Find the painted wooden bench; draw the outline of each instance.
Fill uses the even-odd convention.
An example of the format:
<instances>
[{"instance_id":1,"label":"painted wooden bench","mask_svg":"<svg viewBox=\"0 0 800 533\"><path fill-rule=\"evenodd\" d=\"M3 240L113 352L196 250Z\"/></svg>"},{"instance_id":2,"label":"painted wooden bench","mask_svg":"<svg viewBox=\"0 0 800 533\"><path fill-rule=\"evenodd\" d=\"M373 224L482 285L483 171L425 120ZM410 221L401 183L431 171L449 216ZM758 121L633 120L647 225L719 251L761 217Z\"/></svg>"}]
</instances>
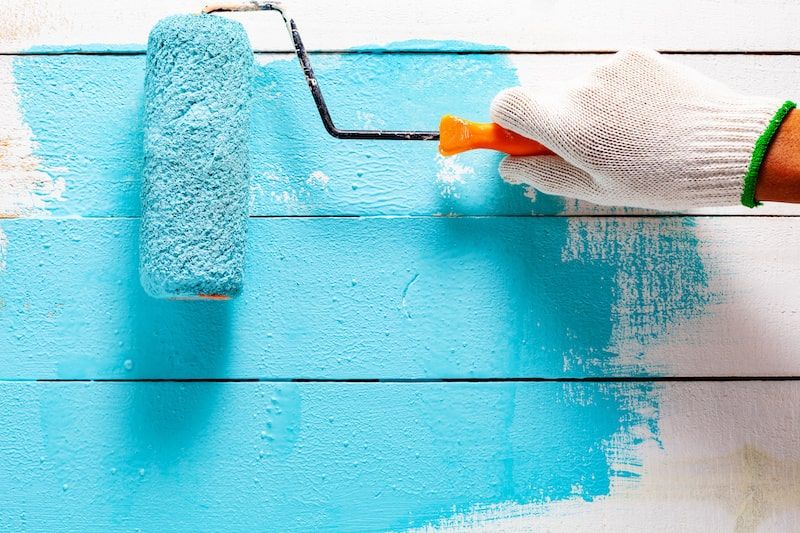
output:
<instances>
[{"instance_id":1,"label":"painted wooden bench","mask_svg":"<svg viewBox=\"0 0 800 533\"><path fill-rule=\"evenodd\" d=\"M253 172L246 292L229 304L164 302L148 299L139 288L136 269L142 89L146 34L158 19L170 13L199 11L202 1L124 2L29 0L4 6L0 18L0 427L0 531L309 531L314 530L791 531L800 519L800 260L797 250L800 208L777 205L668 214L598 207L505 185L497 175L498 154L479 152L442 159L430 143L338 142L325 135L276 15L236 15L248 28L259 63L252 148ZM734 4L711 0L647 3L612 0L602 3L509 1L491 9L479 1L399 2L297 0L290 5L310 50L334 118L342 126L430 129L444 112L486 120L490 99L503 87L564 82L619 47L654 47L747 93L796 97L800 80L800 42L795 35L800 5L778 1Z\"/></svg>"}]
</instances>

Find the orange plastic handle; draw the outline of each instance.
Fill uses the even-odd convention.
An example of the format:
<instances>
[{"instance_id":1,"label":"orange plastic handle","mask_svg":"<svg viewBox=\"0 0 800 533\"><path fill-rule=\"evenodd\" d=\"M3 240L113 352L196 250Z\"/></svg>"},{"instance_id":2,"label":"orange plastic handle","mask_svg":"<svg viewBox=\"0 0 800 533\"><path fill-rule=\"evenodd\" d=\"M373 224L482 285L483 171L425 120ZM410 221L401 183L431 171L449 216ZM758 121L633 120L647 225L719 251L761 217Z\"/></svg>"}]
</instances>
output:
<instances>
[{"instance_id":1,"label":"orange plastic handle","mask_svg":"<svg viewBox=\"0 0 800 533\"><path fill-rule=\"evenodd\" d=\"M510 155L518 156L550 155L554 153L538 142L508 130L494 123L475 123L462 118L451 115L444 115L440 122L440 133L439 152L444 156L449 156L473 149L493 149Z\"/></svg>"}]
</instances>

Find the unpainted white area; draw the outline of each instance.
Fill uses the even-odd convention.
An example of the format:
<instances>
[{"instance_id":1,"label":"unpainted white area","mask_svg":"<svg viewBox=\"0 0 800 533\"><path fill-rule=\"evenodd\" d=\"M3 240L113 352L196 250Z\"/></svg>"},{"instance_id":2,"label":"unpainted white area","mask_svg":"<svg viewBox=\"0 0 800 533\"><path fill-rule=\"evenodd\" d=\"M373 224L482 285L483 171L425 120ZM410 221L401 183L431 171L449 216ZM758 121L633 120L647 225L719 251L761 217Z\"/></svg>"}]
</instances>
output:
<instances>
[{"instance_id":1,"label":"unpainted white area","mask_svg":"<svg viewBox=\"0 0 800 533\"><path fill-rule=\"evenodd\" d=\"M437 168L436 178L440 193L442 197L458 199L460 196L458 190L459 184L463 184L468 177L475 174L475 169L461 163L458 156L444 157L437 154L436 158Z\"/></svg>"},{"instance_id":2,"label":"unpainted white area","mask_svg":"<svg viewBox=\"0 0 800 533\"><path fill-rule=\"evenodd\" d=\"M665 217L657 223L641 224L641 218L575 217L568 221L568 237L562 252L562 261L585 261L588 269L596 262L613 260L616 274L614 280L600 280L613 284L614 301L612 338L607 350L614 354L613 366L634 372L645 367L650 373L689 376L720 375L795 375L797 366L797 340L793 332L800 331L800 312L797 308L796 287L800 287L800 251L792 243L798 240L791 217L748 217L732 227L730 217L697 217L686 226L686 219ZM565 371L577 364L602 367L608 362L576 360L574 354L564 354ZM694 268L703 269L699 278Z\"/></svg>"},{"instance_id":3,"label":"unpainted white area","mask_svg":"<svg viewBox=\"0 0 800 533\"><path fill-rule=\"evenodd\" d=\"M19 105L19 95L13 78L12 57L0 58L0 218L9 218L25 216L44 216L49 203L60 201L66 185L63 179L53 179L41 165L39 158L35 155L36 145L31 128L24 122Z\"/></svg>"},{"instance_id":4,"label":"unpainted white area","mask_svg":"<svg viewBox=\"0 0 800 533\"><path fill-rule=\"evenodd\" d=\"M542 504L503 503L457 515L414 531L435 532L497 531L506 532L531 531L616 532L638 530L658 532L757 531L795 531L800 515L800 435L788 429L800 425L800 388L794 383L747 382L743 383L708 382L704 383L669 383L658 387L659 422L657 435L648 435L649 429L643 429L644 443L631 446L628 442L621 448L625 454L633 451L640 462L639 477L614 477L609 495L586 502L579 493L570 499Z\"/></svg>"},{"instance_id":5,"label":"unpainted white area","mask_svg":"<svg viewBox=\"0 0 800 533\"><path fill-rule=\"evenodd\" d=\"M319 188L323 189L327 187L330 180L329 176L323 172L319 170L312 172L306 180L306 184L312 187Z\"/></svg>"}]
</instances>

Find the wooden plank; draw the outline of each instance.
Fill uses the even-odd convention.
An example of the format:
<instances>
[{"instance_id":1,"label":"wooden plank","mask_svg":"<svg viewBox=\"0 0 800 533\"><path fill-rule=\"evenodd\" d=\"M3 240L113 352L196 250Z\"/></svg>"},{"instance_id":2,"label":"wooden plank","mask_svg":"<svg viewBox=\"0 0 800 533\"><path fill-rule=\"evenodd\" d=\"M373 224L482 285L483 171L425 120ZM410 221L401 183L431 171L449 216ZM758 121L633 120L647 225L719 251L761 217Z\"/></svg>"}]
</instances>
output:
<instances>
[{"instance_id":1,"label":"wooden plank","mask_svg":"<svg viewBox=\"0 0 800 533\"><path fill-rule=\"evenodd\" d=\"M229 304L155 301L143 295L137 279L137 219L20 219L0 222L6 240L5 269L0 275L0 378L387 378L621 376L800 375L797 347L800 343L800 273L796 243L800 220L790 217L627 218L495 217L425 218L251 218L244 296Z\"/></svg>"},{"instance_id":2,"label":"wooden plank","mask_svg":"<svg viewBox=\"0 0 800 533\"><path fill-rule=\"evenodd\" d=\"M799 50L794 23L800 16L800 5L782 0L730 2L715 0L637 3L633 0L613 0L590 4L576 0L558 2L518 0L507 0L497 7L478 0L455 0L432 2L413 0L397 3L378 3L367 0L345 0L333 3L322 0L295 0L289 4L309 47L314 50L339 50L354 47L409 50L424 48L459 50L491 47L527 51L556 50L564 51L617 49L628 46L643 46L680 51L691 50ZM15 52L26 50L143 50L150 27L163 16L176 13L197 13L206 2L198 0L104 2L97 0L76 0L67 3L57 0L6 0L2 7L4 15L0 27L0 52ZM246 23L254 47L260 50L288 50L289 40L277 14L251 13L236 17Z\"/></svg>"},{"instance_id":3,"label":"wooden plank","mask_svg":"<svg viewBox=\"0 0 800 533\"><path fill-rule=\"evenodd\" d=\"M437 156L435 143L337 141L325 133L296 62L288 56L260 56L252 147L253 174L251 212L255 215L465 214L469 215L633 213L540 195L531 203L532 191L506 185L497 174L498 153L476 152L446 159ZM7 103L0 112L0 133L8 139L0 154L0 213L10 217L49 214L73 216L137 216L141 160L141 116L144 57L105 56L31 56L0 59L0 101ZM313 59L335 119L342 127L435 129L439 115L450 112L487 121L489 102L500 89L521 83L534 86L564 82L586 71L603 57L574 55L465 55L437 54L375 55L322 55ZM770 93L791 97L800 85L800 56L675 56L677 60L698 68L748 94ZM706 210L702 213L771 214L797 214L799 208L782 206L751 210L744 208Z\"/></svg>"},{"instance_id":4,"label":"wooden plank","mask_svg":"<svg viewBox=\"0 0 800 533\"><path fill-rule=\"evenodd\" d=\"M0 392L0 527L6 530L107 532L112 531L332 530L343 531L401 530L412 527L452 531L479 530L507 531L561 529L566 526L577 531L619 531L627 528L660 531L788 531L796 525L800 490L799 387L797 382L580 384L544 383L373 383L4 383Z\"/></svg>"}]
</instances>

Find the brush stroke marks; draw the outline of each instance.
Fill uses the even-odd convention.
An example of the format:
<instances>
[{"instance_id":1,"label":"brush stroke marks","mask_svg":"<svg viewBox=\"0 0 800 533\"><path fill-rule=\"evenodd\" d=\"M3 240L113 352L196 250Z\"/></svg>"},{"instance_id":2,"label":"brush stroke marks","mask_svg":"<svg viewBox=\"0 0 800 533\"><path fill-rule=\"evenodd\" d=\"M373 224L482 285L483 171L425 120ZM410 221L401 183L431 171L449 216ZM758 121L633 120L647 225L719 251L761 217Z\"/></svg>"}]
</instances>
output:
<instances>
[{"instance_id":1,"label":"brush stroke marks","mask_svg":"<svg viewBox=\"0 0 800 533\"><path fill-rule=\"evenodd\" d=\"M800 504L800 462L798 458L800 438L795 432L799 391L796 381L776 382L751 381L733 387L723 382L657 384L652 386L659 399L659 426L657 440L650 439L634 445L642 462L640 478L617 477L608 495L588 502L577 496L555 502L521 505L510 503L476 509L418 529L425 532L508 531L542 531L613 532L630 530L632 517L646 517L648 531L662 532L715 530L740 532L793 530Z\"/></svg>"},{"instance_id":2,"label":"brush stroke marks","mask_svg":"<svg viewBox=\"0 0 800 533\"><path fill-rule=\"evenodd\" d=\"M40 216L46 213L46 208L56 202L61 201L65 186L64 180L52 175L60 170L41 163L40 149L29 126L23 119L20 109L20 98L12 73L11 58L1 57L0 65L0 218L8 218L24 216Z\"/></svg>"},{"instance_id":3,"label":"brush stroke marks","mask_svg":"<svg viewBox=\"0 0 800 533\"><path fill-rule=\"evenodd\" d=\"M57 366L63 375L161 376L197 370L211 377L225 376L235 354L250 354L243 367L262 376L273 368L265 355L299 350L294 372L333 375L349 368L366 369L367 377L396 368L395 379L415 373L434 378L471 374L478 355L499 361L477 370L507 376L578 374L623 371L644 375L653 371L620 358L627 341L647 346L666 340L672 323L700 314L707 299L705 273L690 226L668 226L650 231L615 220L579 226L565 218L542 219L532 226L528 218L432 218L387 220L259 219L260 237L250 244L250 264L272 265L274 276L251 277L244 297L218 313L205 306L170 307L143 299L129 265L135 265L135 251L128 241L136 224L116 220L88 229L86 220L60 228L87 240L64 248L60 272L88 282L86 271L107 272L110 260L116 285L92 280L84 295L96 294L112 327L75 344ZM395 516L378 520L352 502L369 500L369 495L326 502L326 512L357 514L376 528L422 526L449 515L501 504L524 505L576 498L589 501L608 494L619 480L635 480L641 471L640 445L658 445L658 395L647 386L617 387L553 386L543 398L519 393L517 384L505 384L477 399L465 412L502 413L495 452L466 456L462 444L486 437L467 433L439 434L437 427L453 415L453 387L426 401L443 406L441 415L423 409L400 421L405 433L419 441L413 424L425 425L435 438L418 444L426 461L412 486L402 485L409 462L371 471L368 486L396 484ZM465 215L500 214L557 213L565 209L563 200L538 193L534 202L497 178L497 154L476 151L444 163L436 158L435 143L342 142L325 135L295 59L262 59L256 84L252 145L254 214L420 214ZM48 167L62 167L75 206L117 216L137 213L142 58L19 58L14 65L26 119L41 142L39 155ZM340 127L390 127L430 130L444 111L486 121L489 101L499 89L517 84L516 71L503 56L341 54L313 58L334 119ZM265 450L292 460L309 426L271 422L285 428ZM23 246L32 250L42 246L37 237L17 228ZM369 262L354 269L350 256L356 251ZM499 461L500 471L481 472L486 460ZM266 318L271 331L257 339L243 332L263 331ZM59 326L42 308L41 325ZM73 255L82 245L95 263ZM654 304L678 294L652 317ZM353 461L370 459L369 444ZM669 258L661 268L653 267L662 252ZM329 457L340 448L323 448L320 457ZM428 290L428 303L419 303L422 289ZM437 490L419 491L419 480ZM389 430L378 424L375 439ZM159 435L153 435L152 449L159 449ZM198 354L210 354L209 360L194 361ZM343 287L353 296L338 299ZM355 408L342 398L342 410ZM250 338L251 346L235 345Z\"/></svg>"},{"instance_id":4,"label":"brush stroke marks","mask_svg":"<svg viewBox=\"0 0 800 533\"><path fill-rule=\"evenodd\" d=\"M668 217L658 219L654 222L646 219L622 218L591 218L579 217L568 220L568 237L562 252L563 262L611 263L615 266L613 274L611 314L612 329L606 350L616 355L615 362L621 368L642 371L641 358L651 344L664 340L669 330L701 316L706 305L717 300L708 288L708 277L699 254L699 242L694 234L695 222L690 218ZM664 373L667 367L655 368L651 364L646 371ZM600 362L587 360L583 362L587 367Z\"/></svg>"}]
</instances>

